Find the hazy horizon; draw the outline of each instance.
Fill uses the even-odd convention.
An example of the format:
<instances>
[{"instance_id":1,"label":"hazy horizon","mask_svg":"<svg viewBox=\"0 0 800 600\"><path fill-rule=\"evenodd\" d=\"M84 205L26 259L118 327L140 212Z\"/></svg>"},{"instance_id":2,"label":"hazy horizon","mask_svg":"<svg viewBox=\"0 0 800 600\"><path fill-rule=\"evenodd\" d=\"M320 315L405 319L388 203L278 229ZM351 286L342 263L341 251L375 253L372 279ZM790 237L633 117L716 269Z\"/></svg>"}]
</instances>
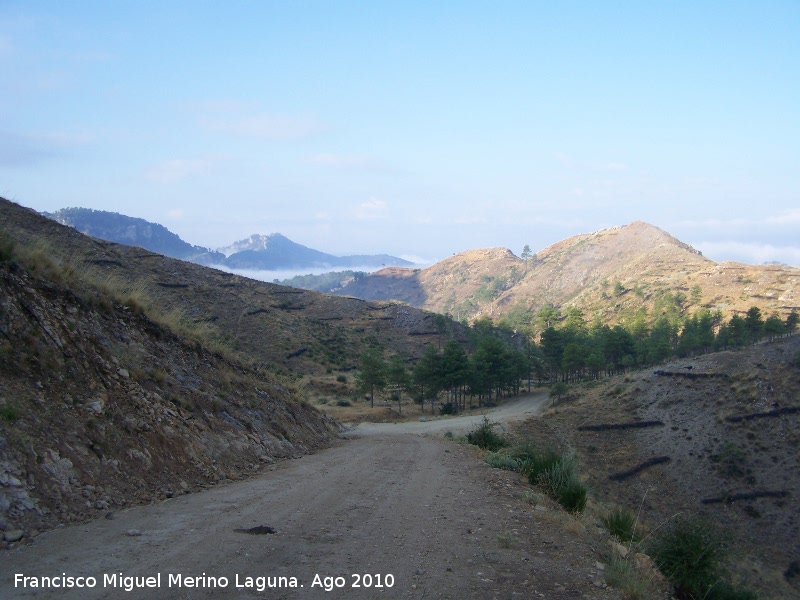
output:
<instances>
[{"instance_id":1,"label":"hazy horizon","mask_svg":"<svg viewBox=\"0 0 800 600\"><path fill-rule=\"evenodd\" d=\"M0 8L0 195L43 212L73 206L113 211L162 224L191 244L217 248L256 233L278 232L303 245L337 255L368 254L413 255L431 262L471 248L507 247L518 254L526 243L535 251L572 236L641 220L663 229L715 261L800 263L800 82L800 4L789 0L758 3L668 2L460 3L320 1L200 4L183 1L91 3L7 0Z\"/></svg>"}]
</instances>

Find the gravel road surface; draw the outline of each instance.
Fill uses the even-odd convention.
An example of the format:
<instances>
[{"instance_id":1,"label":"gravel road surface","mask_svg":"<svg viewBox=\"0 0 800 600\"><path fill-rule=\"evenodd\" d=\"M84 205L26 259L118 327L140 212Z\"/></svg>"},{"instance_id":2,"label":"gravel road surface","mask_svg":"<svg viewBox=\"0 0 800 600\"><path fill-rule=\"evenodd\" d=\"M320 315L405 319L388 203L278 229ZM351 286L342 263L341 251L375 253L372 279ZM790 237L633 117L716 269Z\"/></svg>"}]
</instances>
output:
<instances>
[{"instance_id":1,"label":"gravel road surface","mask_svg":"<svg viewBox=\"0 0 800 600\"><path fill-rule=\"evenodd\" d=\"M610 588L603 589L597 554L577 534L564 532L563 517L555 508L534 507L523 499L529 488L516 474L490 469L473 449L444 440L443 431L464 431L483 418L476 416L397 424L361 424L332 448L281 464L256 477L147 506L118 511L108 518L42 533L33 542L0 554L0 598L144 598L275 598L303 600L321 598L483 599L493 598L619 598ZM527 417L541 410L546 398L539 393L507 404L488 413L493 422ZM59 588L42 586L44 577L55 578L49 583L95 586Z\"/></svg>"}]
</instances>

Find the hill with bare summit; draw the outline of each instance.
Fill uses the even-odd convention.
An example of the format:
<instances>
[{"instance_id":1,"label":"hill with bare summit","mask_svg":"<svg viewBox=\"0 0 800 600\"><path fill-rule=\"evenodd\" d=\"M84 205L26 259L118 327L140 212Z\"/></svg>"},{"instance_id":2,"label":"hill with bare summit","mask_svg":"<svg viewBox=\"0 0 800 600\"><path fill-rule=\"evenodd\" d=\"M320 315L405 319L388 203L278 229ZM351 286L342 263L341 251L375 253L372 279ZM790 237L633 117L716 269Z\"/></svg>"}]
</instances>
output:
<instances>
[{"instance_id":1,"label":"hill with bare summit","mask_svg":"<svg viewBox=\"0 0 800 600\"><path fill-rule=\"evenodd\" d=\"M384 269L351 282L336 293L374 300L399 300L420 308L450 314L458 320L489 316L496 318L523 313L534 314L550 304L558 310L576 306L589 318L599 317L603 323L620 323L632 318L644 308L653 316L658 310L660 301L668 294L686 310L693 306L719 310L727 317L757 305L766 316L775 313L782 317L800 306L800 269L781 265L754 266L731 262L716 263L657 227L638 221L630 224L572 237L552 245L524 260L506 249L498 248L465 251L423 269Z\"/></svg>"}]
</instances>

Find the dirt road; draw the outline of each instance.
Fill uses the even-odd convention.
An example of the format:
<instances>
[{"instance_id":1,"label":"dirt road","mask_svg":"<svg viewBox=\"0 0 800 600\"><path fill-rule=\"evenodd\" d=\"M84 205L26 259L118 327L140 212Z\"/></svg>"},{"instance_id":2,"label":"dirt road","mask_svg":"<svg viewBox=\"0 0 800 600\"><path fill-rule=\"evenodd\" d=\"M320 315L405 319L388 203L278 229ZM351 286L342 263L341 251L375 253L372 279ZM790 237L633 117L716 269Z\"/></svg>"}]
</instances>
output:
<instances>
[{"instance_id":1,"label":"dirt road","mask_svg":"<svg viewBox=\"0 0 800 600\"><path fill-rule=\"evenodd\" d=\"M403 426L361 427L333 448L283 464L255 478L147 506L121 511L107 519L44 533L31 544L0 554L0 598L281 598L302 600L320 598L617 598L616 592L595 586L603 580L595 565L599 557L580 537L563 531L563 516L554 507L535 509L521 498L528 488L515 474L489 469L471 448L409 430L427 423L410 423ZM72 579L91 588L30 588L47 575L61 585ZM536 396L505 410L521 414L540 407L541 398ZM466 424L448 418L451 431ZM440 422L434 421L427 427L440 432ZM124 590L135 584L157 586ZM260 534L244 533L254 527Z\"/></svg>"},{"instance_id":2,"label":"dirt road","mask_svg":"<svg viewBox=\"0 0 800 600\"><path fill-rule=\"evenodd\" d=\"M548 394L544 390L535 393L510 400L499 406L483 410L479 410L477 414L472 414L467 416L426 418L426 421L394 423L361 423L355 430L357 434L364 435L394 433L444 433L448 431L455 433L465 432L481 423L484 416L488 416L492 422L496 423L502 428L503 424L512 421L523 420L542 413L548 399Z\"/></svg>"}]
</instances>

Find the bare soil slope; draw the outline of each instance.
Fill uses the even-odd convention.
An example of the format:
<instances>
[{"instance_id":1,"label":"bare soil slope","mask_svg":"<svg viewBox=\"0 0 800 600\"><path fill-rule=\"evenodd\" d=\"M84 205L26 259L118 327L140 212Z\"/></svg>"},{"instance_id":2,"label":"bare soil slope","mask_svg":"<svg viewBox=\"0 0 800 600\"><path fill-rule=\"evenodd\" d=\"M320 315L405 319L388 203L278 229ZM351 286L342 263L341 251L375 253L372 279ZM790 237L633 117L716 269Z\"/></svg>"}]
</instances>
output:
<instances>
[{"instance_id":1,"label":"bare soil slope","mask_svg":"<svg viewBox=\"0 0 800 600\"><path fill-rule=\"evenodd\" d=\"M393 302L372 302L317 293L257 281L155 254L142 249L94 239L4 199L0 199L0 226L17 243L40 247L42 253L60 262L64 270L120 290L160 313L182 319L205 333L206 337L276 371L312 377L311 386L316 384L316 378L324 379L328 371L347 371L356 367L362 351L369 347L382 347L411 356L420 355L426 343L434 339L433 314Z\"/></svg>"},{"instance_id":2,"label":"bare soil slope","mask_svg":"<svg viewBox=\"0 0 800 600\"><path fill-rule=\"evenodd\" d=\"M640 514L643 526L652 531L679 513L706 515L733 536L733 576L749 583L766 598L796 598L800 592L797 570L800 563L800 515L797 510L797 499L800 495L800 395L800 335L734 352L711 354L612 379L595 385L585 384L573 388L571 399L547 412L542 419L528 421L521 429L522 434L575 451L596 498ZM635 428L610 428L630 423L651 424Z\"/></svg>"},{"instance_id":3,"label":"bare soil slope","mask_svg":"<svg viewBox=\"0 0 800 600\"><path fill-rule=\"evenodd\" d=\"M62 523L90 519L131 504L146 503L206 487L223 479L238 479L277 459L302 455L324 446L338 434L338 425L302 401L291 387L272 376L178 337L145 317L103 298L80 296L11 262L0 263L0 531L0 549L20 536L29 536Z\"/></svg>"}]
</instances>

